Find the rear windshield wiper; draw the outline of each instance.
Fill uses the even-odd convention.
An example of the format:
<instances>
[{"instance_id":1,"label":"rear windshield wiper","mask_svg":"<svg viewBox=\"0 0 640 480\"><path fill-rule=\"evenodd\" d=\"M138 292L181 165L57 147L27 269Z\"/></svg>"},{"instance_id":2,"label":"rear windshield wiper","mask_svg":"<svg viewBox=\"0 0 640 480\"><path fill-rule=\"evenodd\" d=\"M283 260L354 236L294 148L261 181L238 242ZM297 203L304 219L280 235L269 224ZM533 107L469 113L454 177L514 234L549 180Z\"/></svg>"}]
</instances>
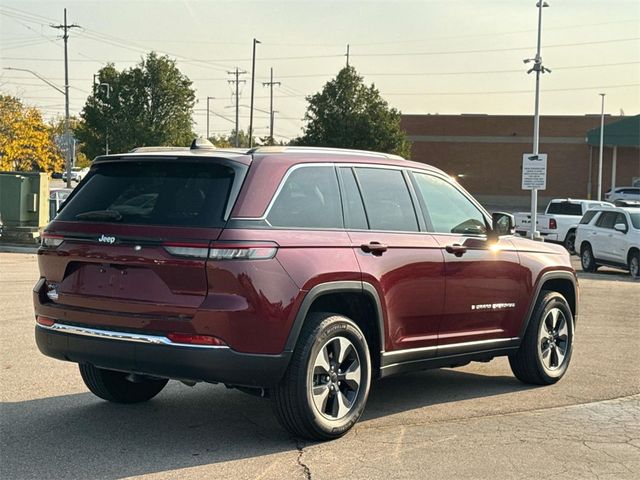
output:
<instances>
[{"instance_id":1,"label":"rear windshield wiper","mask_svg":"<svg viewBox=\"0 0 640 480\"><path fill-rule=\"evenodd\" d=\"M83 220L104 220L121 221L122 217L121 213L115 210L94 210L80 213L74 216L76 219Z\"/></svg>"}]
</instances>

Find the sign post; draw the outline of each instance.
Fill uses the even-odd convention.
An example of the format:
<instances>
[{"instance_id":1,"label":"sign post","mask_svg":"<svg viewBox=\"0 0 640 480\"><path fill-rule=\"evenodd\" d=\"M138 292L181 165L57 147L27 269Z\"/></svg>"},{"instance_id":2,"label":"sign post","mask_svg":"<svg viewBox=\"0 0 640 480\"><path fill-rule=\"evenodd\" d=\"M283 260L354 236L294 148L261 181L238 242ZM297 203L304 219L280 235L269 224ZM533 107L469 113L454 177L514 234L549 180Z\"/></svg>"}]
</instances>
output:
<instances>
[{"instance_id":1,"label":"sign post","mask_svg":"<svg viewBox=\"0 0 640 480\"><path fill-rule=\"evenodd\" d=\"M533 199L534 197L536 201L532 201L531 216L530 235L531 239L536 239L537 227L537 190L546 190L547 166L547 154L523 154L522 175L522 190L531 190Z\"/></svg>"}]
</instances>

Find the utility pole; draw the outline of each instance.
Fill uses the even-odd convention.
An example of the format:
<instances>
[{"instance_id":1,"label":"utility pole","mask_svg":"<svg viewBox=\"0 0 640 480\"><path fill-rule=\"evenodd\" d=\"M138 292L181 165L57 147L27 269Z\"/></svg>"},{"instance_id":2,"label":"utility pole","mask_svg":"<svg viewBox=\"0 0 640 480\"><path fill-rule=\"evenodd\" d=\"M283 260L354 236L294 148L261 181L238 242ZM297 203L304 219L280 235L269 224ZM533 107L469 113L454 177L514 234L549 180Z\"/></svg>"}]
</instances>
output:
<instances>
[{"instance_id":1,"label":"utility pole","mask_svg":"<svg viewBox=\"0 0 640 480\"><path fill-rule=\"evenodd\" d=\"M346 66L349 67L350 53L350 46L351 45L347 44L346 57Z\"/></svg>"},{"instance_id":2,"label":"utility pole","mask_svg":"<svg viewBox=\"0 0 640 480\"><path fill-rule=\"evenodd\" d=\"M210 132L210 127L209 129L210 123L209 118L210 112L210 108L209 103L211 99L215 99L215 97L208 96L206 97L207 111L206 130L206 139L209 140Z\"/></svg>"},{"instance_id":3,"label":"utility pole","mask_svg":"<svg viewBox=\"0 0 640 480\"><path fill-rule=\"evenodd\" d=\"M81 26L74 24L68 25L67 20L67 10L65 7L64 12L64 24L60 25L51 25L52 28L63 29L65 72L65 83L64 87L65 93L65 135L67 147L66 152L66 159L67 187L71 189L71 174L72 146L70 130L69 97L68 63L68 31L73 28L78 28Z\"/></svg>"},{"instance_id":4,"label":"utility pole","mask_svg":"<svg viewBox=\"0 0 640 480\"><path fill-rule=\"evenodd\" d=\"M274 127L274 121L273 98L273 86L276 85L280 86L282 82L273 82L273 68L270 69L270 82L263 82L263 86L270 86L270 134L269 139L270 137L270 142L273 146L274 141L273 137Z\"/></svg>"},{"instance_id":5,"label":"utility pole","mask_svg":"<svg viewBox=\"0 0 640 480\"><path fill-rule=\"evenodd\" d=\"M109 134L108 121L105 123L107 123L105 131L105 155L109 155ZM110 96L110 92L111 88L110 84L106 82L103 82L99 84L100 87L105 86L106 88L106 97L109 102Z\"/></svg>"},{"instance_id":6,"label":"utility pole","mask_svg":"<svg viewBox=\"0 0 640 480\"><path fill-rule=\"evenodd\" d=\"M599 157L598 182L598 187L597 198L600 202L602 193L602 179L603 161L604 127L604 106L605 94L601 93L600 95L602 99L601 102L601 115L600 134Z\"/></svg>"},{"instance_id":7,"label":"utility pole","mask_svg":"<svg viewBox=\"0 0 640 480\"><path fill-rule=\"evenodd\" d=\"M540 73L552 72L542 65L541 50L541 41L542 9L549 6L545 1L539 0L536 6L538 10L537 49L535 59L524 59L525 64L533 60L534 64L532 68L526 73L536 72L535 95L534 118L533 145L533 155L536 156L539 154L539 105L540 83ZM532 188L531 193L531 220L530 235L532 240L539 240L540 236L537 230L537 199L538 201L537 189Z\"/></svg>"},{"instance_id":8,"label":"utility pole","mask_svg":"<svg viewBox=\"0 0 640 480\"><path fill-rule=\"evenodd\" d=\"M255 70L256 48L256 44L262 43L260 41L254 38L253 41L253 49L251 79L251 89L250 112L249 135L249 148L253 147L253 120L254 98Z\"/></svg>"},{"instance_id":9,"label":"utility pole","mask_svg":"<svg viewBox=\"0 0 640 480\"><path fill-rule=\"evenodd\" d=\"M243 75L247 73L246 71L239 71L238 67L236 67L235 72L228 72L228 74L235 75L235 80L230 80L227 82L231 84L235 83L235 143L235 147L238 148L239 146L239 83L245 83L245 80L239 80L239 75Z\"/></svg>"}]
</instances>

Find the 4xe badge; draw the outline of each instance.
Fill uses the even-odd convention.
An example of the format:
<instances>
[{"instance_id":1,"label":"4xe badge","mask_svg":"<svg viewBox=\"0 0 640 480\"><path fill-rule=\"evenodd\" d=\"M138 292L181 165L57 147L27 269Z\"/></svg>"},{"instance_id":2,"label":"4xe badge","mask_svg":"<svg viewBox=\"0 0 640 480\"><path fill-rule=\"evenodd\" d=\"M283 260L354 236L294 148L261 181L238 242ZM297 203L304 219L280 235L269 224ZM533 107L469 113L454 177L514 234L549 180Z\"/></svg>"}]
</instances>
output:
<instances>
[{"instance_id":1,"label":"4xe badge","mask_svg":"<svg viewBox=\"0 0 640 480\"><path fill-rule=\"evenodd\" d=\"M111 236L106 236L103 234L102 236L98 238L98 241L102 243L106 243L111 244L115 243L116 239L115 237Z\"/></svg>"}]
</instances>

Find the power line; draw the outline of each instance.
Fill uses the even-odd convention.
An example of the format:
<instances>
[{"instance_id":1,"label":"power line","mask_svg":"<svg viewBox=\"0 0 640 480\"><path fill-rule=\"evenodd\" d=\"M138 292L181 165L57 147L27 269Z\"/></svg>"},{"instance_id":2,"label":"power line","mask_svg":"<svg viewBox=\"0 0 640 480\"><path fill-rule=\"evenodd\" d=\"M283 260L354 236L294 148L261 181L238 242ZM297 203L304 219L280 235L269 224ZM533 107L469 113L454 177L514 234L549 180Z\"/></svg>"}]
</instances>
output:
<instances>
[{"instance_id":1,"label":"power line","mask_svg":"<svg viewBox=\"0 0 640 480\"><path fill-rule=\"evenodd\" d=\"M248 73L245 71L240 71L238 67L236 67L234 72L226 72L231 75L235 75L235 80L227 80L231 84L235 83L235 147L239 147L239 84L247 82L244 80L240 80L239 76Z\"/></svg>"},{"instance_id":2,"label":"power line","mask_svg":"<svg viewBox=\"0 0 640 480\"><path fill-rule=\"evenodd\" d=\"M505 90L503 91L491 91L459 92L424 92L420 93L416 92L383 92L382 96L447 96L480 95L516 94L521 94L525 93L530 94L531 90ZM623 84L580 87L565 88L549 89L544 89L545 93L550 92L567 92L585 90L592 90L605 89L622 88L639 87L640 83L636 83L634 84Z\"/></svg>"}]
</instances>

